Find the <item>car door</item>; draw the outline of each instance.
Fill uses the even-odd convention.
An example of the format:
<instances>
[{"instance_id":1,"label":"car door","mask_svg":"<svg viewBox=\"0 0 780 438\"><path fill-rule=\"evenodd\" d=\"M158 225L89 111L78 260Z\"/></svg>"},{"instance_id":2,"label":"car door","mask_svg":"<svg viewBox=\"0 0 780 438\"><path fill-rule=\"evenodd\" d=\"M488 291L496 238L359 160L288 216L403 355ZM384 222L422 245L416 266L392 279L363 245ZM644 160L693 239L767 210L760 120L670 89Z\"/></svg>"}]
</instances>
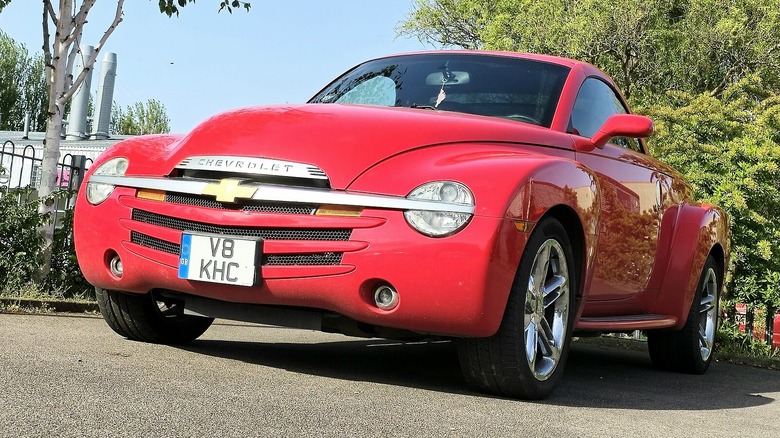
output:
<instances>
[{"instance_id":1,"label":"car door","mask_svg":"<svg viewBox=\"0 0 780 438\"><path fill-rule=\"evenodd\" d=\"M593 276L588 301L629 299L645 291L651 275L658 244L658 232L664 195L669 189L669 178L659 168L656 162L644 154L644 144L637 139L614 138L607 145L589 152L577 152L576 159L595 172L598 180L601 206ZM575 102L570 123L571 134L591 138L611 115L628 112L619 95L605 82L598 78L590 77L583 82Z\"/></svg>"}]
</instances>

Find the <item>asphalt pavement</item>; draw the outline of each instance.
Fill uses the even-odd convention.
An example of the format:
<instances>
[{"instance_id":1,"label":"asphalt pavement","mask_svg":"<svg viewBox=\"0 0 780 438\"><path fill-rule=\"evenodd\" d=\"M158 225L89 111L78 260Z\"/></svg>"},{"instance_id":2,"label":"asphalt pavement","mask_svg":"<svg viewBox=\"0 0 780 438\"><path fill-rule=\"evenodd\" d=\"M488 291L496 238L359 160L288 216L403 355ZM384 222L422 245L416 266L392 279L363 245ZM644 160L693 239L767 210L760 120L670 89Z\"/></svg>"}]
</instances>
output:
<instances>
[{"instance_id":1,"label":"asphalt pavement","mask_svg":"<svg viewBox=\"0 0 780 438\"><path fill-rule=\"evenodd\" d=\"M32 315L0 313L0 437L84 436L88 437L193 436L317 436L436 437L441 436L498 437L507 436L584 437L725 437L742 436L771 437L780 433L780 372L718 362L702 377L653 370L646 351L575 342L563 381L547 401L527 402L490 396L471 391L461 377L452 343L403 343L374 339L360 339L316 332L219 321L200 339L182 348L128 341L113 333L100 317L68 314Z\"/></svg>"}]
</instances>

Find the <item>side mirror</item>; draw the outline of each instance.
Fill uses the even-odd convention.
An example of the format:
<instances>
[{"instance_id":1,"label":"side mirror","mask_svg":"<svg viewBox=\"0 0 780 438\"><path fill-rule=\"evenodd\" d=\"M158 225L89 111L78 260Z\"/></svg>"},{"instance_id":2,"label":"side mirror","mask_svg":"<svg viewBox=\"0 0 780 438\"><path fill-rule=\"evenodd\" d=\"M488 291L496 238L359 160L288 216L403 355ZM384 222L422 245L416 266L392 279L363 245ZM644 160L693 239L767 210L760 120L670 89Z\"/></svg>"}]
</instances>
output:
<instances>
[{"instance_id":1,"label":"side mirror","mask_svg":"<svg viewBox=\"0 0 780 438\"><path fill-rule=\"evenodd\" d=\"M653 134L654 128L653 122L649 118L642 116L630 114L616 114L609 117L589 141L579 142L575 145L576 149L582 151L588 151L594 148L602 148L614 137L646 138Z\"/></svg>"}]
</instances>

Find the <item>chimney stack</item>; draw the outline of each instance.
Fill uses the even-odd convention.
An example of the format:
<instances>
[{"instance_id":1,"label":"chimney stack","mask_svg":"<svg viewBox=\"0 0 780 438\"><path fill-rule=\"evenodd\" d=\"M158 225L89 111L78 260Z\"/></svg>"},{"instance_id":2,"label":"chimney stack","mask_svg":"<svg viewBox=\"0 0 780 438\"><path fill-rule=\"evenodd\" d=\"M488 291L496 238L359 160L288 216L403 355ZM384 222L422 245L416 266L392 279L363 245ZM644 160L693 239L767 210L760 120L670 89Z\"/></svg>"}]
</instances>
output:
<instances>
[{"instance_id":1,"label":"chimney stack","mask_svg":"<svg viewBox=\"0 0 780 438\"><path fill-rule=\"evenodd\" d=\"M114 89L117 65L117 57L116 53L107 53L102 61L97 94L97 101L95 107L95 130L91 137L93 139L106 139L110 138L109 132Z\"/></svg>"},{"instance_id":2,"label":"chimney stack","mask_svg":"<svg viewBox=\"0 0 780 438\"><path fill-rule=\"evenodd\" d=\"M92 69L87 74L83 82L72 98L71 109L68 119L68 125L66 135L66 140L77 140L88 138L87 127L87 122L88 106L91 87L91 83ZM76 57L78 61L74 70L74 75L79 75L84 68L85 63L94 51L94 46L85 45L80 48L80 55Z\"/></svg>"}]
</instances>

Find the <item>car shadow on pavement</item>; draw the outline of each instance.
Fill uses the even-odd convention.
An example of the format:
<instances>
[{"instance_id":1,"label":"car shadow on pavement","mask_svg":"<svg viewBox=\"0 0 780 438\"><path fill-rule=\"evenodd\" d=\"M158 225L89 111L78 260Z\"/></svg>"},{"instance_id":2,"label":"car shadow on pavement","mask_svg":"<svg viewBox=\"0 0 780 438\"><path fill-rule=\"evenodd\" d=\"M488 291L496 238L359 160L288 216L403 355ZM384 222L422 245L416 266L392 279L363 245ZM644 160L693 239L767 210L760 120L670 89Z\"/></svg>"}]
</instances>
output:
<instances>
[{"instance_id":1,"label":"car shadow on pavement","mask_svg":"<svg viewBox=\"0 0 780 438\"><path fill-rule=\"evenodd\" d=\"M200 339L190 344L177 347L194 352L299 373L346 380L362 381L404 386L450 393L471 393L460 373L455 345L449 341L430 341L414 342L390 341L381 339L359 340L350 339L338 342L302 343L275 343L209 340Z\"/></svg>"},{"instance_id":2,"label":"car shadow on pavement","mask_svg":"<svg viewBox=\"0 0 780 438\"><path fill-rule=\"evenodd\" d=\"M741 408L767 405L780 395L780 372L724 363L714 362L705 375L690 375L657 370L652 367L647 351L575 342L562 380L552 395L541 403L564 406L645 410L712 410ZM233 341L201 339L180 348L197 353L305 374L346 380L371 382L481 397L493 397L470 390L460 372L455 345L450 341L404 342L377 339L311 343L280 342L276 343Z\"/></svg>"},{"instance_id":3,"label":"car shadow on pavement","mask_svg":"<svg viewBox=\"0 0 780 438\"><path fill-rule=\"evenodd\" d=\"M556 390L546 403L566 406L646 410L714 410L752 407L770 404L780 395L780 372L714 361L704 376L664 371L653 368L645 343L639 350L580 342L574 342L564 376Z\"/></svg>"}]
</instances>

